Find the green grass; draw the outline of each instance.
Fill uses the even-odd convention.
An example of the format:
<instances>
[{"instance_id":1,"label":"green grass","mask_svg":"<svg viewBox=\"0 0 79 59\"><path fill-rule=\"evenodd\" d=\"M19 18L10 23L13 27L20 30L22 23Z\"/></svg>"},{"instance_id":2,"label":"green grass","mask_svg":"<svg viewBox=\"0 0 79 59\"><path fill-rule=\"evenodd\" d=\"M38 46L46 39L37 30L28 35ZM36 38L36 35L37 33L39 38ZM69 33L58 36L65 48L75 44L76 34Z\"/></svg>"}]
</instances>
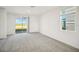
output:
<instances>
[{"instance_id":1,"label":"green grass","mask_svg":"<svg viewBox=\"0 0 79 59\"><path fill-rule=\"evenodd\" d=\"M26 29L16 29L16 31L24 31L28 29Z\"/></svg>"}]
</instances>

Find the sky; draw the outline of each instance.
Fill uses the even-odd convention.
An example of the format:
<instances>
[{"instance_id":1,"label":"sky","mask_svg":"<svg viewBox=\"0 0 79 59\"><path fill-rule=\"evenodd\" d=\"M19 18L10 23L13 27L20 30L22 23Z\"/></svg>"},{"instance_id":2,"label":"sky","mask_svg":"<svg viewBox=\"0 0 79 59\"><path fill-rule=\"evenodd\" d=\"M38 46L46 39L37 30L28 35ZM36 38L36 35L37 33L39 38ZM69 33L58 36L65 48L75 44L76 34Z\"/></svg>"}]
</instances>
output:
<instances>
[{"instance_id":1,"label":"sky","mask_svg":"<svg viewBox=\"0 0 79 59\"><path fill-rule=\"evenodd\" d=\"M28 18L17 18L16 20L16 24L28 24Z\"/></svg>"}]
</instances>

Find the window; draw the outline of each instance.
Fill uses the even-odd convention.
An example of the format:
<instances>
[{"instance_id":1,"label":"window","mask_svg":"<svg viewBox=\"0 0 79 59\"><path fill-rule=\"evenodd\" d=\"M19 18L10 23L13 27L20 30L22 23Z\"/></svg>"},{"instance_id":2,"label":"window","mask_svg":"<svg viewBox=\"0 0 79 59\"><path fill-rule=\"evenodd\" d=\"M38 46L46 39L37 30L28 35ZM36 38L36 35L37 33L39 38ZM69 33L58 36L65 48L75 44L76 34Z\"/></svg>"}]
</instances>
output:
<instances>
[{"instance_id":1,"label":"window","mask_svg":"<svg viewBox=\"0 0 79 59\"><path fill-rule=\"evenodd\" d=\"M16 33L23 32L27 31L28 27L28 19L25 17L21 18L17 18L16 21Z\"/></svg>"},{"instance_id":2,"label":"window","mask_svg":"<svg viewBox=\"0 0 79 59\"><path fill-rule=\"evenodd\" d=\"M61 13L60 18L62 26L62 30L73 31L75 31L75 26L76 14L76 7L70 7L72 8L67 8L62 10Z\"/></svg>"}]
</instances>

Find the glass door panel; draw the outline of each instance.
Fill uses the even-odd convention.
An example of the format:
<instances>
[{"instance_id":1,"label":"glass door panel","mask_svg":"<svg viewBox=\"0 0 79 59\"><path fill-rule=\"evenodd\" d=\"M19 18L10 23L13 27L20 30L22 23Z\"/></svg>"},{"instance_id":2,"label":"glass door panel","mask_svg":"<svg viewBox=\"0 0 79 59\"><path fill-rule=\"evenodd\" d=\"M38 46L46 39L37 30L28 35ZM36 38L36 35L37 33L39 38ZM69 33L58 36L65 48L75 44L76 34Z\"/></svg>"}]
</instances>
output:
<instances>
[{"instance_id":1,"label":"glass door panel","mask_svg":"<svg viewBox=\"0 0 79 59\"><path fill-rule=\"evenodd\" d=\"M21 33L29 31L28 30L28 18L26 17L22 17L24 18L17 18L16 21L16 33Z\"/></svg>"}]
</instances>

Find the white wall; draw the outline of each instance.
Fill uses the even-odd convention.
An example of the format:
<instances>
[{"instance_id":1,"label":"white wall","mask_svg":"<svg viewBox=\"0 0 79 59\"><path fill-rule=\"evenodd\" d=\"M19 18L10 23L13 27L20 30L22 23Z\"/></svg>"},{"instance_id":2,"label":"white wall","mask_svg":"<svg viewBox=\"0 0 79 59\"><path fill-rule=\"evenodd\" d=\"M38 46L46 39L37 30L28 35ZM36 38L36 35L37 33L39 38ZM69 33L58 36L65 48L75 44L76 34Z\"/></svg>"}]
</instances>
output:
<instances>
[{"instance_id":1,"label":"white wall","mask_svg":"<svg viewBox=\"0 0 79 59\"><path fill-rule=\"evenodd\" d=\"M38 16L30 16L29 19L29 32L39 32L39 22L40 24L39 20L40 22L40 17Z\"/></svg>"},{"instance_id":2,"label":"white wall","mask_svg":"<svg viewBox=\"0 0 79 59\"><path fill-rule=\"evenodd\" d=\"M61 26L59 18L59 8L54 8L54 9L47 13L43 15L42 16L40 22L40 32L43 34L55 39L61 41L70 45L74 47L79 48L79 19L76 20L77 25L76 32L71 32L61 31L61 27L60 29Z\"/></svg>"},{"instance_id":3,"label":"white wall","mask_svg":"<svg viewBox=\"0 0 79 59\"><path fill-rule=\"evenodd\" d=\"M0 8L0 38L6 38L7 36L6 37L7 31L7 21L6 14L6 10L2 8Z\"/></svg>"},{"instance_id":4,"label":"white wall","mask_svg":"<svg viewBox=\"0 0 79 59\"><path fill-rule=\"evenodd\" d=\"M8 13L7 14L7 34L15 34L15 30L16 22L16 16L14 14Z\"/></svg>"},{"instance_id":5,"label":"white wall","mask_svg":"<svg viewBox=\"0 0 79 59\"><path fill-rule=\"evenodd\" d=\"M26 17L28 16L19 14L11 13L7 13L7 32L8 36L10 34L15 34L16 24L16 18L23 17L23 16Z\"/></svg>"},{"instance_id":6,"label":"white wall","mask_svg":"<svg viewBox=\"0 0 79 59\"><path fill-rule=\"evenodd\" d=\"M16 22L16 18L23 17L23 16L27 17L27 15L22 15L10 13L7 13L7 34L15 34L15 30ZM39 16L29 16L29 32L39 32Z\"/></svg>"}]
</instances>

